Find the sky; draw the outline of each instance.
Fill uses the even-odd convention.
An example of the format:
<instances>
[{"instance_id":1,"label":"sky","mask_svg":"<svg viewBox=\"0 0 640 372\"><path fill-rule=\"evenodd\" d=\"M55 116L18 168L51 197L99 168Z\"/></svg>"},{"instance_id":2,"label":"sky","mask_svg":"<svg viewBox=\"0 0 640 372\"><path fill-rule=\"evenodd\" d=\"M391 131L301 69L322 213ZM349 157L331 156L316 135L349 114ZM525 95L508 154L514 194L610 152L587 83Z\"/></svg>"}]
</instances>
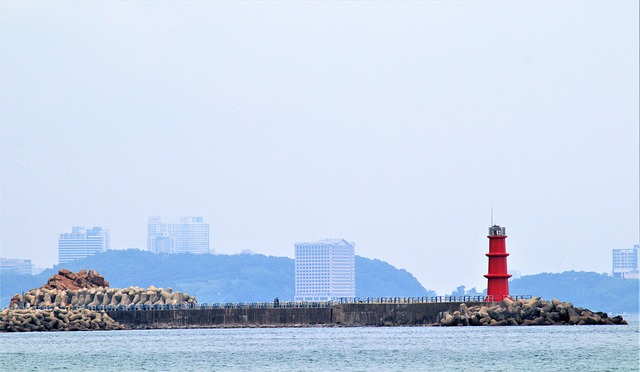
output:
<instances>
[{"instance_id":1,"label":"sky","mask_svg":"<svg viewBox=\"0 0 640 372\"><path fill-rule=\"evenodd\" d=\"M57 238L73 226L100 226L110 230L112 249L145 248L147 217L155 215L174 222L181 216L203 216L211 226L211 247L219 254L234 254L246 249L268 255L294 257L294 243L340 237L355 243L356 255L383 260L414 275L424 287L448 294L458 286L486 288L488 230L491 220L506 228L510 270L523 275L571 270L610 273L612 248L630 248L639 243L639 2L156 2L0 2L0 133L1 139L0 256L31 259L37 267L49 267L57 263Z\"/></svg>"}]
</instances>

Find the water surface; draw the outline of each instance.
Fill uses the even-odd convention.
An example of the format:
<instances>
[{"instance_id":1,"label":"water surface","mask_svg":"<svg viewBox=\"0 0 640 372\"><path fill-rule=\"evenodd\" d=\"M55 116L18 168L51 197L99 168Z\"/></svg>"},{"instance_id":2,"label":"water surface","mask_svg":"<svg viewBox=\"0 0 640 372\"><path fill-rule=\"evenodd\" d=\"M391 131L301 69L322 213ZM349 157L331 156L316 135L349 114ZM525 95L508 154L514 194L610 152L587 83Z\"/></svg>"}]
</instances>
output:
<instances>
[{"instance_id":1,"label":"water surface","mask_svg":"<svg viewBox=\"0 0 640 372\"><path fill-rule=\"evenodd\" d=\"M619 371L638 371L640 367L640 335L636 321L628 326L483 327L293 328L255 328L71 332L5 333L0 335L0 366L3 371L22 370L124 371L245 370L340 370L355 371L388 370L476 370L511 371L515 368L532 370Z\"/></svg>"}]
</instances>

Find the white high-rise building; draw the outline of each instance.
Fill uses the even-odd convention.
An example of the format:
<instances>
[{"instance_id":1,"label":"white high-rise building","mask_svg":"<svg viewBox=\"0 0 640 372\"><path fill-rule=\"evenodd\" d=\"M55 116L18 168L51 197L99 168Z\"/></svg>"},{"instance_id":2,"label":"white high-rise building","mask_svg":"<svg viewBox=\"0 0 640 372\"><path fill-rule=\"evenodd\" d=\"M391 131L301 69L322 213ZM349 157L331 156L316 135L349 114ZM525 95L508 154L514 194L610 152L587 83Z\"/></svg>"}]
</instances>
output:
<instances>
[{"instance_id":1,"label":"white high-rise building","mask_svg":"<svg viewBox=\"0 0 640 372\"><path fill-rule=\"evenodd\" d=\"M640 266L640 245L636 245L631 249L612 249L612 274L614 278L625 279L638 279L640 276L639 266Z\"/></svg>"},{"instance_id":2,"label":"white high-rise building","mask_svg":"<svg viewBox=\"0 0 640 372\"><path fill-rule=\"evenodd\" d=\"M148 250L155 253L193 253L198 254L207 253L211 253L209 243L209 224L204 222L203 217L180 217L179 223L162 223L160 217L154 216L149 218L148 226L147 245Z\"/></svg>"},{"instance_id":3,"label":"white high-rise building","mask_svg":"<svg viewBox=\"0 0 640 372\"><path fill-rule=\"evenodd\" d=\"M88 257L97 253L104 252L110 247L110 235L108 230L105 230L100 227L95 227L86 230L84 226L74 226L71 233L61 233L58 242L58 255L60 264L67 263L74 260Z\"/></svg>"},{"instance_id":4,"label":"white high-rise building","mask_svg":"<svg viewBox=\"0 0 640 372\"><path fill-rule=\"evenodd\" d=\"M355 298L355 257L354 244L342 239L327 239L316 242L295 243L295 301L322 301L343 298Z\"/></svg>"}]
</instances>

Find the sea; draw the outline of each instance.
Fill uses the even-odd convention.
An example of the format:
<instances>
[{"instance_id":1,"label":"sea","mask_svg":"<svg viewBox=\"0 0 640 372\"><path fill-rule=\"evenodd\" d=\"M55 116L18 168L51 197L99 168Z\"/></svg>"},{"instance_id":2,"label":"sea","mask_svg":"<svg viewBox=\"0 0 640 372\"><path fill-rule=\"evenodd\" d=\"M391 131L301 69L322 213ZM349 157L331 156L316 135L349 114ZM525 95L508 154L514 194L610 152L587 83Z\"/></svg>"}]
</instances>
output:
<instances>
[{"instance_id":1,"label":"sea","mask_svg":"<svg viewBox=\"0 0 640 372\"><path fill-rule=\"evenodd\" d=\"M637 315L625 326L454 327L342 327L185 329L70 332L0 333L0 370L5 371L486 371L542 370L547 371L640 371L640 332Z\"/></svg>"}]
</instances>

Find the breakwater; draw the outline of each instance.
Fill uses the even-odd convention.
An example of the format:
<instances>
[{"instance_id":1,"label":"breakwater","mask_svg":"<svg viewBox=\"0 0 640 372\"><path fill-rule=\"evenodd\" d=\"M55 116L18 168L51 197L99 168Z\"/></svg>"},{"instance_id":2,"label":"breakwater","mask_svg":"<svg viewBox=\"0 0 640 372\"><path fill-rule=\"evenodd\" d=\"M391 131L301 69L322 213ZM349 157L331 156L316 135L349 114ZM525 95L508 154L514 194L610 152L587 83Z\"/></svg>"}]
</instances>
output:
<instances>
[{"instance_id":1,"label":"breakwater","mask_svg":"<svg viewBox=\"0 0 640 372\"><path fill-rule=\"evenodd\" d=\"M422 325L445 326L558 325L609 324L627 324L620 316L610 317L605 313L592 311L574 306L570 303L556 300L546 301L539 298L514 300L506 299L500 302L468 301L428 302L408 302L404 299L395 299L391 302L362 302L274 303L206 304L138 306L112 306L88 308L6 309L0 313L0 331L57 330L130 329L212 328L259 327L355 326L417 326ZM110 326L104 328L103 321L109 322Z\"/></svg>"},{"instance_id":2,"label":"breakwater","mask_svg":"<svg viewBox=\"0 0 640 372\"><path fill-rule=\"evenodd\" d=\"M128 328L138 329L231 327L284 327L307 326L404 326L437 324L443 313L457 311L461 302L442 302L440 303L351 303L337 304L325 307L288 307L250 308L246 307L161 310L107 311L110 317Z\"/></svg>"},{"instance_id":3,"label":"breakwater","mask_svg":"<svg viewBox=\"0 0 640 372\"><path fill-rule=\"evenodd\" d=\"M556 299L549 301L538 298L513 300L506 297L502 302L490 304L477 304L461 303L457 311L443 313L439 321L440 326L488 326L551 325L623 325L628 323L620 316L609 317L607 313L601 312L593 312L587 309L575 307L569 302L562 302Z\"/></svg>"},{"instance_id":4,"label":"breakwater","mask_svg":"<svg viewBox=\"0 0 640 372\"><path fill-rule=\"evenodd\" d=\"M291 307L278 307L274 306L256 307L249 306L207 307L184 309L168 309L121 311L106 311L114 320L131 329L245 327L343 326L407 326L428 325L451 326L560 325L602 325L627 324L620 316L610 317L605 313L592 311L574 306L570 303L556 300L546 301L538 298L513 300L508 298L500 302L467 301L463 302L445 302L339 303L315 304L319 306Z\"/></svg>"},{"instance_id":5,"label":"breakwater","mask_svg":"<svg viewBox=\"0 0 640 372\"><path fill-rule=\"evenodd\" d=\"M0 332L20 332L43 331L75 331L98 330L114 330L125 329L122 325L117 323L104 312L100 312L87 309L81 309L69 310L65 308L41 309L13 309L5 308L0 313Z\"/></svg>"}]
</instances>

